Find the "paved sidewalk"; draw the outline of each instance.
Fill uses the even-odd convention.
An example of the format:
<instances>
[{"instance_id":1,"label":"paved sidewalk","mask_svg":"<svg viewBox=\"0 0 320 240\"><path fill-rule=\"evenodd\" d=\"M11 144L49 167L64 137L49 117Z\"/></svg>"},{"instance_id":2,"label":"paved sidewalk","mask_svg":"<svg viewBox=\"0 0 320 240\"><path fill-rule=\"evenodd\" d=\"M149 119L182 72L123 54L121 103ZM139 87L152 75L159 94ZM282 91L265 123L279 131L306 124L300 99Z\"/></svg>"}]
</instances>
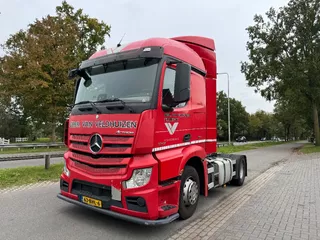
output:
<instances>
[{"instance_id":1,"label":"paved sidewalk","mask_svg":"<svg viewBox=\"0 0 320 240\"><path fill-rule=\"evenodd\" d=\"M302 239L320 239L320 154L306 155L301 155L293 154L289 160L271 168L261 175L241 188L212 210L208 212L202 217L180 231L169 239L200 239L229 240L250 239L250 240L291 239L295 240Z\"/></svg>"}]
</instances>

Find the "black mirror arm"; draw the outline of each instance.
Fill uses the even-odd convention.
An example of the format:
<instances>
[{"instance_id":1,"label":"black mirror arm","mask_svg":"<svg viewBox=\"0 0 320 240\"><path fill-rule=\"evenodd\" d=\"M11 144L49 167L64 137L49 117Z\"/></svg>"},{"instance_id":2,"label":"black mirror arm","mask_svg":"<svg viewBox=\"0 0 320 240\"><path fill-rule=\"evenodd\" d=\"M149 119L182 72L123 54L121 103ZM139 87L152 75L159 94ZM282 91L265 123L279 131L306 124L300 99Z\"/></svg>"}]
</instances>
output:
<instances>
[{"instance_id":1,"label":"black mirror arm","mask_svg":"<svg viewBox=\"0 0 320 240\"><path fill-rule=\"evenodd\" d=\"M168 64L166 65L170 65L168 66L180 63L183 63L181 61L177 60L168 60L166 63Z\"/></svg>"},{"instance_id":2,"label":"black mirror arm","mask_svg":"<svg viewBox=\"0 0 320 240\"><path fill-rule=\"evenodd\" d=\"M87 80L91 80L91 79L89 75L85 69L73 69L69 71L68 76L69 79L73 79L77 76L84 78L87 82Z\"/></svg>"},{"instance_id":3,"label":"black mirror arm","mask_svg":"<svg viewBox=\"0 0 320 240\"><path fill-rule=\"evenodd\" d=\"M164 112L172 112L174 110L173 107L174 106L169 106L165 104L162 104L162 108Z\"/></svg>"}]
</instances>

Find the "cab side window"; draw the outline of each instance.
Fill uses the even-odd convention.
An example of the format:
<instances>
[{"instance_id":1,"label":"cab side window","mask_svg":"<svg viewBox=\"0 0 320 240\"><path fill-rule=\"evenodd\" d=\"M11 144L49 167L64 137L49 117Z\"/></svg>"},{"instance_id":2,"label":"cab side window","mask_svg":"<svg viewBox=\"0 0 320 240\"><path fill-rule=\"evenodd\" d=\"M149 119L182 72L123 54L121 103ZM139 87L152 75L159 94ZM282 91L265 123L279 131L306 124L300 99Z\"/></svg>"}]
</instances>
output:
<instances>
[{"instance_id":1,"label":"cab side window","mask_svg":"<svg viewBox=\"0 0 320 240\"><path fill-rule=\"evenodd\" d=\"M170 103L172 103L174 99L174 95L175 79L176 72L174 69L170 68L166 68L165 73L163 86L162 95L162 100L163 104L170 105ZM187 103L182 103L178 105L174 108L180 108L185 106L186 104Z\"/></svg>"}]
</instances>

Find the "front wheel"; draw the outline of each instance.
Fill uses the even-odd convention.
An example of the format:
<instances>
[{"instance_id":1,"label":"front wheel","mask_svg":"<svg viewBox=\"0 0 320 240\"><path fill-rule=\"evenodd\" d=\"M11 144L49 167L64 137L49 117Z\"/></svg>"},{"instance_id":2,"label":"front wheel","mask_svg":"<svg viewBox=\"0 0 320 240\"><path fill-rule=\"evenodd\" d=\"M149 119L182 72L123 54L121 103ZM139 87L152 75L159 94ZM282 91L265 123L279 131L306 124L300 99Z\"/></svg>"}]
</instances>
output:
<instances>
[{"instance_id":1,"label":"front wheel","mask_svg":"<svg viewBox=\"0 0 320 240\"><path fill-rule=\"evenodd\" d=\"M198 174L195 168L194 168L190 166L186 166L183 172L181 180L180 191L179 208L179 212L180 218L184 220L190 218L194 213L197 207L198 202L200 194L200 183Z\"/></svg>"}]
</instances>

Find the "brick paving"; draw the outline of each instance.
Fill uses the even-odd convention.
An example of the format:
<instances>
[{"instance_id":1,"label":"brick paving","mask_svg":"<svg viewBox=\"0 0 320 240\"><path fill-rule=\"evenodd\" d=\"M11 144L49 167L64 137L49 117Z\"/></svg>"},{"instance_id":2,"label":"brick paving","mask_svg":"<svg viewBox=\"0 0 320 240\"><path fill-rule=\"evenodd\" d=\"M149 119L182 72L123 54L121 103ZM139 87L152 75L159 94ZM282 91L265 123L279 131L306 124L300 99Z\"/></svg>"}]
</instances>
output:
<instances>
[{"instance_id":1,"label":"brick paving","mask_svg":"<svg viewBox=\"0 0 320 240\"><path fill-rule=\"evenodd\" d=\"M307 239L315 240L320 239L320 154L306 155L301 155L293 154L289 160L273 167L242 187L234 193L223 202L216 206L202 217L173 235L170 239L232 240L247 239L261 240L282 239L302 240Z\"/></svg>"}]
</instances>

